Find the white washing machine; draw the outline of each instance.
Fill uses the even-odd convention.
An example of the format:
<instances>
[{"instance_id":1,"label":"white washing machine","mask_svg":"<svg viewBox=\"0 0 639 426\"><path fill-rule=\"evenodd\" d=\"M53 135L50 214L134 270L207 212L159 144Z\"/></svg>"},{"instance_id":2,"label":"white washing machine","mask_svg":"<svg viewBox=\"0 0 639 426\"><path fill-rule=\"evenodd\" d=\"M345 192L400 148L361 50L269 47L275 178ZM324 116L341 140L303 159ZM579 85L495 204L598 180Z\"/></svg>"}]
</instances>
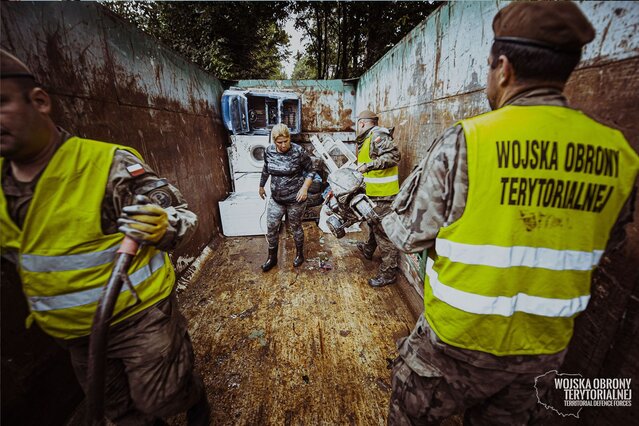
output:
<instances>
[{"instance_id":1,"label":"white washing machine","mask_svg":"<svg viewBox=\"0 0 639 426\"><path fill-rule=\"evenodd\" d=\"M271 141L269 135L234 135L230 137L232 143L229 149L229 157L233 174L239 174L257 172L261 172L264 164L264 159L265 151Z\"/></svg>"},{"instance_id":2,"label":"white washing machine","mask_svg":"<svg viewBox=\"0 0 639 426\"><path fill-rule=\"evenodd\" d=\"M261 178L261 173L253 172L248 172L246 173L234 173L234 192L243 192L254 193L257 195ZM270 195L270 177L265 186L265 191L267 195Z\"/></svg>"},{"instance_id":3,"label":"white washing machine","mask_svg":"<svg viewBox=\"0 0 639 426\"><path fill-rule=\"evenodd\" d=\"M226 237L261 235L265 234L267 230L266 219L266 212L267 200L262 200L256 192L246 193L238 192L232 193L224 200L219 202L219 207L223 233Z\"/></svg>"}]
</instances>

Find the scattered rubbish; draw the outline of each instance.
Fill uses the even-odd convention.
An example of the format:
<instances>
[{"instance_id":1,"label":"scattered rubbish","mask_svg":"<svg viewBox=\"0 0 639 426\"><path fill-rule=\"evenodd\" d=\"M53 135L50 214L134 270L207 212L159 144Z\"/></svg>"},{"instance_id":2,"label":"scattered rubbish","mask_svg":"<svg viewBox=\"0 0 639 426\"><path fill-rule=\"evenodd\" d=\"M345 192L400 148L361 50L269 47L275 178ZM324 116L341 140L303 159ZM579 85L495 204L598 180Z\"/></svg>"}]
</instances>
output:
<instances>
[{"instance_id":1,"label":"scattered rubbish","mask_svg":"<svg viewBox=\"0 0 639 426\"><path fill-rule=\"evenodd\" d=\"M238 314L232 314L231 313L230 318L234 319L239 318L243 319L248 317L252 315L257 309L257 308L256 304L250 308L245 310L242 312Z\"/></svg>"},{"instance_id":2,"label":"scattered rubbish","mask_svg":"<svg viewBox=\"0 0 639 426\"><path fill-rule=\"evenodd\" d=\"M333 268L332 264L328 262L329 258L327 253L325 252L320 252L318 253L319 261L319 269L326 271L329 271L333 269Z\"/></svg>"},{"instance_id":3,"label":"scattered rubbish","mask_svg":"<svg viewBox=\"0 0 639 426\"><path fill-rule=\"evenodd\" d=\"M310 380L308 375L304 375L303 374L302 379L306 384L309 384Z\"/></svg>"},{"instance_id":4,"label":"scattered rubbish","mask_svg":"<svg viewBox=\"0 0 639 426\"><path fill-rule=\"evenodd\" d=\"M331 263L324 263L320 265L320 267L322 270L329 271L333 269L333 267Z\"/></svg>"},{"instance_id":5,"label":"scattered rubbish","mask_svg":"<svg viewBox=\"0 0 639 426\"><path fill-rule=\"evenodd\" d=\"M257 339L262 347L267 345L267 341L264 336L265 336L265 331L263 330L254 330L248 335L249 339Z\"/></svg>"},{"instance_id":6,"label":"scattered rubbish","mask_svg":"<svg viewBox=\"0 0 639 426\"><path fill-rule=\"evenodd\" d=\"M342 330L338 333L342 336L345 337L351 334L351 331L349 330Z\"/></svg>"},{"instance_id":7,"label":"scattered rubbish","mask_svg":"<svg viewBox=\"0 0 639 426\"><path fill-rule=\"evenodd\" d=\"M320 237L319 242L319 244L324 244L324 238L322 237Z\"/></svg>"}]
</instances>

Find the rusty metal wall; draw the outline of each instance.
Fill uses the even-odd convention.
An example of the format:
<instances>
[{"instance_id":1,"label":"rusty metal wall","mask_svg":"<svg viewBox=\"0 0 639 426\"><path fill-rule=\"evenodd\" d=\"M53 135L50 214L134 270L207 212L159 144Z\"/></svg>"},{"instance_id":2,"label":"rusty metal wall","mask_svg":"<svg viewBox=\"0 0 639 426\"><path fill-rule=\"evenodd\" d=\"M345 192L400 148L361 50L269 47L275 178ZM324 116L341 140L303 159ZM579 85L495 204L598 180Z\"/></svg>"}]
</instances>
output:
<instances>
[{"instance_id":1,"label":"rusty metal wall","mask_svg":"<svg viewBox=\"0 0 639 426\"><path fill-rule=\"evenodd\" d=\"M192 240L171 256L178 270L183 270L210 241L221 234L217 201L224 198L231 187L225 143L228 135L221 122L220 100L223 89L219 81L112 14L95 2L4 2L0 5L1 19L1 45L26 62L54 99L54 121L78 136L134 146L157 172L177 186L199 218L198 231ZM2 271L2 423L29 425L61 424L82 398L66 353L35 327L27 332L23 326L27 309L17 278L3 261Z\"/></svg>"},{"instance_id":2,"label":"rusty metal wall","mask_svg":"<svg viewBox=\"0 0 639 426\"><path fill-rule=\"evenodd\" d=\"M96 3L74 2L64 3L52 2L32 3L2 3L2 47L14 53L28 64L54 98L54 119L59 125L73 133L84 137L134 146L156 171L179 188L200 220L198 232L184 247L173 254L175 262L180 270L199 254L205 245L221 233L217 202L225 197L230 188L227 157L224 144L228 136L221 122L220 100L223 89L219 81L108 11Z\"/></svg>"},{"instance_id":3,"label":"rusty metal wall","mask_svg":"<svg viewBox=\"0 0 639 426\"><path fill-rule=\"evenodd\" d=\"M266 88L276 90L291 90L301 95L302 109L302 131L310 133L331 133L354 132L355 128L355 86L354 82L339 80L240 80L236 86L243 88Z\"/></svg>"},{"instance_id":4,"label":"rusty metal wall","mask_svg":"<svg viewBox=\"0 0 639 426\"><path fill-rule=\"evenodd\" d=\"M457 120L490 110L484 93L487 70L487 58L492 39L492 17L509 2L494 1L490 2L448 2L416 28L360 78L357 88L356 110L367 108L380 112L382 125L396 127L396 137L402 153L400 175L403 179L420 160L433 140ZM615 250L608 249L593 281L593 295L587 311L578 318L576 330L563 371L591 376L639 378L639 353L636 349L639 325L639 269L635 266L639 255L638 206L635 202L634 222L626 227L627 242ZM578 3L597 31L596 39L585 48L582 62L568 83L565 93L573 106L602 121L620 129L635 149L639 151L639 48L639 3L594 1ZM582 417L589 424L631 424L631 410L598 407Z\"/></svg>"}]
</instances>

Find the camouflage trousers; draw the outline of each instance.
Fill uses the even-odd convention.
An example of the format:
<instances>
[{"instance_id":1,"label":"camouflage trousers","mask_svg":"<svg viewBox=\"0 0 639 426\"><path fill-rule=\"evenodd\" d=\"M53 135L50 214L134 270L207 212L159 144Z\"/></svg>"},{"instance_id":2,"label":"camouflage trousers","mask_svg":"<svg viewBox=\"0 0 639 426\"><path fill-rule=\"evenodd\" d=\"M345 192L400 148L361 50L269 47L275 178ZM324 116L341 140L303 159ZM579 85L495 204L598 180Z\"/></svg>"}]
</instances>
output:
<instances>
[{"instance_id":1,"label":"camouflage trousers","mask_svg":"<svg viewBox=\"0 0 639 426\"><path fill-rule=\"evenodd\" d=\"M406 425L439 425L441 421L453 415L464 413L464 425L498 425L511 426L537 424L546 413L542 405L537 402L537 392L534 378L559 367L561 357L539 363L535 360L544 358L534 355L516 357L520 359L529 358L528 363L535 363L538 369L534 372L510 371L504 363L503 368L482 368L450 356L443 342L433 344L432 331L427 327L416 327L410 337L398 340L400 356L393 362L392 377L392 391L388 421L389 426Z\"/></svg>"},{"instance_id":2,"label":"camouflage trousers","mask_svg":"<svg viewBox=\"0 0 639 426\"><path fill-rule=\"evenodd\" d=\"M374 226L367 224L368 230L368 238L365 244L365 251L371 254L379 247L381 256L381 263L379 267L379 274L382 275L394 276L398 271L399 251L395 246L388 238L380 223ZM392 201L382 200L373 200L377 204L375 211L381 219L389 213L390 213Z\"/></svg>"},{"instance_id":3,"label":"camouflage trousers","mask_svg":"<svg viewBox=\"0 0 639 426\"><path fill-rule=\"evenodd\" d=\"M300 203L296 203L289 205L281 204L270 198L269 200L267 214L267 238L270 248L278 246L280 224L284 215L286 215L286 220L289 228L293 235L294 240L296 244L303 244L304 240L304 234L302 226L302 218L304 214L306 206L306 202Z\"/></svg>"},{"instance_id":4,"label":"camouflage trousers","mask_svg":"<svg viewBox=\"0 0 639 426\"><path fill-rule=\"evenodd\" d=\"M174 295L134 316L110 328L107 352L105 386L105 410L107 418L118 425L151 425L159 418L166 418L186 411L202 398L204 390L202 379L194 372L194 354L185 319L180 313ZM82 338L60 343L70 351L72 364L81 387L87 392L88 338Z\"/></svg>"}]
</instances>

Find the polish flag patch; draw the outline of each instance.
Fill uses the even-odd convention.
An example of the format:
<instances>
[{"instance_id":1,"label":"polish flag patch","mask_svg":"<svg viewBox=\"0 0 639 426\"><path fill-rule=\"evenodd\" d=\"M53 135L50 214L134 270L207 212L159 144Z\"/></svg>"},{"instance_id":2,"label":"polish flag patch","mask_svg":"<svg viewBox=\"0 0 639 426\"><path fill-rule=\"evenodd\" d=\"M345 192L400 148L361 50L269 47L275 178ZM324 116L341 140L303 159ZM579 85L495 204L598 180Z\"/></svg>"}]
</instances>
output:
<instances>
[{"instance_id":1,"label":"polish flag patch","mask_svg":"<svg viewBox=\"0 0 639 426\"><path fill-rule=\"evenodd\" d=\"M132 175L130 176L137 176L141 175L145 173L145 171L142 165L138 163L127 167L127 171Z\"/></svg>"}]
</instances>

